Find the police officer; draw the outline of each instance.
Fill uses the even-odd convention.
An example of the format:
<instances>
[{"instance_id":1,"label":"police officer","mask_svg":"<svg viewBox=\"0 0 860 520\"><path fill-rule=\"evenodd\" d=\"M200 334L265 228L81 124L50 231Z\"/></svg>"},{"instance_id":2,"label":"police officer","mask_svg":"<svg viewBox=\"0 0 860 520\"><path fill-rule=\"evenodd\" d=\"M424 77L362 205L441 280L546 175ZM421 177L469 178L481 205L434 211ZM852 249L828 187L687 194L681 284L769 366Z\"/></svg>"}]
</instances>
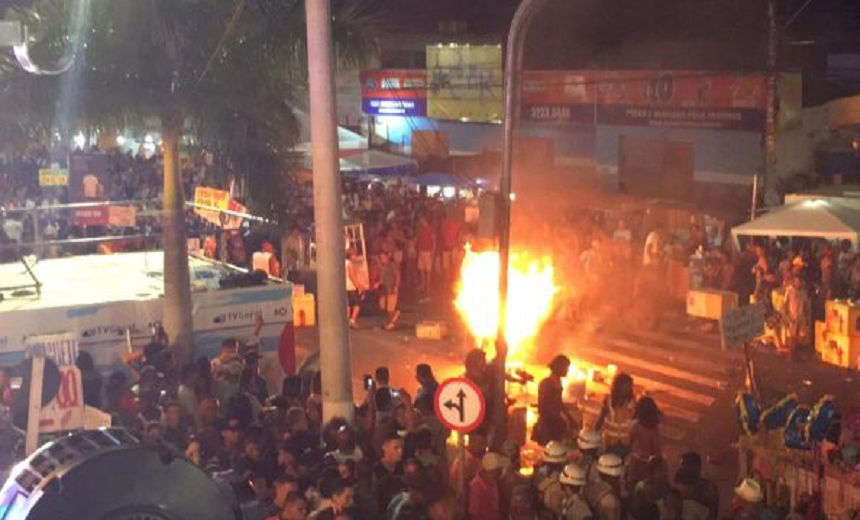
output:
<instances>
[{"instance_id":1,"label":"police officer","mask_svg":"<svg viewBox=\"0 0 860 520\"><path fill-rule=\"evenodd\" d=\"M544 510L554 515L561 514L564 493L559 482L559 477L568 461L568 449L562 442L550 441L545 445L541 466L536 472L533 481L539 501L542 505Z\"/></svg>"},{"instance_id":2,"label":"police officer","mask_svg":"<svg viewBox=\"0 0 860 520\"><path fill-rule=\"evenodd\" d=\"M560 483L564 494L561 516L561 520L590 520L592 517L592 512L582 495L582 490L586 484L587 476L586 470L578 464L571 463L565 466L559 478Z\"/></svg>"},{"instance_id":3,"label":"police officer","mask_svg":"<svg viewBox=\"0 0 860 520\"><path fill-rule=\"evenodd\" d=\"M615 454L608 453L600 456L596 465L600 479L595 482L589 482L586 486L584 493L586 501L596 516L596 520L621 520L622 516L621 487L621 478L623 474L623 460Z\"/></svg>"},{"instance_id":4,"label":"police officer","mask_svg":"<svg viewBox=\"0 0 860 520\"><path fill-rule=\"evenodd\" d=\"M600 479L596 465L597 460L602 453L603 444L602 439L602 435L596 430L589 428L582 428L579 433L576 441L578 450L572 460L585 470L587 480L590 482L596 481Z\"/></svg>"}]
</instances>

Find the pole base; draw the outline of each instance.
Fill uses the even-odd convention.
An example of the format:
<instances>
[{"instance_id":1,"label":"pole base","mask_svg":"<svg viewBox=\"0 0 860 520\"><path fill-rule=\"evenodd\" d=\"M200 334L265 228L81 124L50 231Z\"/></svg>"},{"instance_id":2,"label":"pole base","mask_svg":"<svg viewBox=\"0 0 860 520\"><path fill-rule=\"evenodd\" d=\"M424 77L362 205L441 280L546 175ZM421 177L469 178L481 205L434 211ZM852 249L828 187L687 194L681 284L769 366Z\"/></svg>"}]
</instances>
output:
<instances>
[{"instance_id":1,"label":"pole base","mask_svg":"<svg viewBox=\"0 0 860 520\"><path fill-rule=\"evenodd\" d=\"M354 424L354 405L352 401L341 401L323 398L323 422L324 424L328 422L332 419L338 417L346 419L350 424Z\"/></svg>"}]
</instances>

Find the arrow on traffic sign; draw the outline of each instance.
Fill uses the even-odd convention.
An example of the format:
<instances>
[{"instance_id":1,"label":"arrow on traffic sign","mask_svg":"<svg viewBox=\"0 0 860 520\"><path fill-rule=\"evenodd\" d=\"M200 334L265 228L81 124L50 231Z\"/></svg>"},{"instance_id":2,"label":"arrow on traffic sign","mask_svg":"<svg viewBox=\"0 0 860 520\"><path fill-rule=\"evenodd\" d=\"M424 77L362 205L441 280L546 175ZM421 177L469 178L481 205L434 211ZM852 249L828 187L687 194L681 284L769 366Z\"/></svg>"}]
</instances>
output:
<instances>
[{"instance_id":1,"label":"arrow on traffic sign","mask_svg":"<svg viewBox=\"0 0 860 520\"><path fill-rule=\"evenodd\" d=\"M452 400L447 400L444 404L445 407L449 409L455 409L459 412L460 422L465 422L465 401L466 395L463 389L461 387L456 395L459 402L460 403L456 403Z\"/></svg>"}]
</instances>

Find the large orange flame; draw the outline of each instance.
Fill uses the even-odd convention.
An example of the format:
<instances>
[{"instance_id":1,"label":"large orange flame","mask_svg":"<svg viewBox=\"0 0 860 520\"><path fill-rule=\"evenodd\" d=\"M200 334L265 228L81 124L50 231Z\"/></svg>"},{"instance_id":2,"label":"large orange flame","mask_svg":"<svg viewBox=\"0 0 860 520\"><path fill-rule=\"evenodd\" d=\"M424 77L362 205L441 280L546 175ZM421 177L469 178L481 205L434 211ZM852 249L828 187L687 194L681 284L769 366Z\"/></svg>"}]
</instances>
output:
<instances>
[{"instance_id":1,"label":"large orange flame","mask_svg":"<svg viewBox=\"0 0 860 520\"><path fill-rule=\"evenodd\" d=\"M553 309L553 300L556 290L552 260L549 256L530 258L526 253L511 254L509 265L509 282L506 327L506 335L508 343L508 355L513 359L522 359L524 346L535 337ZM495 251L474 252L467 246L457 287L455 304L475 339L480 342L487 340L494 341L497 335L498 321L499 252Z\"/></svg>"}]
</instances>

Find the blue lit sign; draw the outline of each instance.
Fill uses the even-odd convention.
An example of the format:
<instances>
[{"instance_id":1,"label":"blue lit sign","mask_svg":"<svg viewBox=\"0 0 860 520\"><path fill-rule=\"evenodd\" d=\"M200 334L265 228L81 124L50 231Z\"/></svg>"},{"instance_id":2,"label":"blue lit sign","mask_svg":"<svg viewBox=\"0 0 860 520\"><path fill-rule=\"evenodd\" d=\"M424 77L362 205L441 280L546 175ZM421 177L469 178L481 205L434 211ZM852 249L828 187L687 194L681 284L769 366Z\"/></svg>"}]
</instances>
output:
<instances>
[{"instance_id":1,"label":"blue lit sign","mask_svg":"<svg viewBox=\"0 0 860 520\"><path fill-rule=\"evenodd\" d=\"M427 114L427 104L425 99L398 99L376 98L362 98L362 109L363 113L368 115L391 116L423 117Z\"/></svg>"}]
</instances>

